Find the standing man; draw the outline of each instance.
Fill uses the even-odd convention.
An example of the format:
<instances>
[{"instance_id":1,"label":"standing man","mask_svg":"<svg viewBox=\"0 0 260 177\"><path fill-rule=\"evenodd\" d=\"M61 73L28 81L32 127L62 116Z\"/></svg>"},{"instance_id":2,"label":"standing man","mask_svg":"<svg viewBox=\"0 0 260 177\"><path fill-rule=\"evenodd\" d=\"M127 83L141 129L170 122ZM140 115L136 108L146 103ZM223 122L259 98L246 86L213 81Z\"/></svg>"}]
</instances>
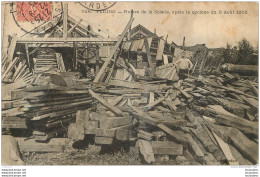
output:
<instances>
[{"instance_id":1,"label":"standing man","mask_svg":"<svg viewBox=\"0 0 260 177\"><path fill-rule=\"evenodd\" d=\"M182 81L183 80L186 78L183 74L188 74L188 71L192 69L193 65L191 61L187 58L185 56L185 52L182 52L181 58L176 61L175 64L177 68L178 71L179 69L179 77Z\"/></svg>"}]
</instances>

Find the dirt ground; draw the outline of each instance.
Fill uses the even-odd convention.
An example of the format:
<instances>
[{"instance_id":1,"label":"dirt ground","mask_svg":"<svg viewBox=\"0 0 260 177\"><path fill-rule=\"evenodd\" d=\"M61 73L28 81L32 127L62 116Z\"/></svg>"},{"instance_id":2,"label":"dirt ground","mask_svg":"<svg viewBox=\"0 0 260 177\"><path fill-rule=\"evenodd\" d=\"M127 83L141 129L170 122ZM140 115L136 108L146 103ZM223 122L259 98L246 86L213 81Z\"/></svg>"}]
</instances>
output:
<instances>
[{"instance_id":1,"label":"dirt ground","mask_svg":"<svg viewBox=\"0 0 260 177\"><path fill-rule=\"evenodd\" d=\"M25 152L21 152L21 156L23 160L26 165L147 165L138 151L138 148L134 147L130 147L130 149L126 151L123 148L115 152L111 151L105 152L98 152L99 150L95 147L91 147L84 149L75 149L70 147L59 153L45 153ZM152 165L176 165L180 164L174 159L177 157L169 156L171 157L165 156L156 156L156 162Z\"/></svg>"}]
</instances>

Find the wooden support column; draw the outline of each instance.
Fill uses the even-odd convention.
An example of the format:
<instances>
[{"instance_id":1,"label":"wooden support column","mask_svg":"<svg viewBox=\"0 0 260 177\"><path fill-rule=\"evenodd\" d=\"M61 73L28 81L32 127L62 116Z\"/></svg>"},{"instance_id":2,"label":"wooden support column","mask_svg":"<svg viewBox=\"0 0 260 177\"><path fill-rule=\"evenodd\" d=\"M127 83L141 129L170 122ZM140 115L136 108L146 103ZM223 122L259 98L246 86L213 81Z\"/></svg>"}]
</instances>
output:
<instances>
[{"instance_id":1,"label":"wooden support column","mask_svg":"<svg viewBox=\"0 0 260 177\"><path fill-rule=\"evenodd\" d=\"M96 48L96 73L98 73L100 68L99 67L99 46L97 43Z\"/></svg>"},{"instance_id":2,"label":"wooden support column","mask_svg":"<svg viewBox=\"0 0 260 177\"><path fill-rule=\"evenodd\" d=\"M67 2L63 2L63 38L66 39L68 34L68 3Z\"/></svg>"},{"instance_id":3,"label":"wooden support column","mask_svg":"<svg viewBox=\"0 0 260 177\"><path fill-rule=\"evenodd\" d=\"M2 18L3 16L2 21L2 56L7 56L8 44L8 20L7 22L9 11L10 11L10 7L8 3L6 2L1 2L3 3L2 6Z\"/></svg>"},{"instance_id":4,"label":"wooden support column","mask_svg":"<svg viewBox=\"0 0 260 177\"><path fill-rule=\"evenodd\" d=\"M144 41L144 43L147 55L149 65L152 71L152 73L153 75L155 71L155 67L152 61L151 54L150 55L150 50L147 38L145 38Z\"/></svg>"},{"instance_id":5,"label":"wooden support column","mask_svg":"<svg viewBox=\"0 0 260 177\"><path fill-rule=\"evenodd\" d=\"M28 44L25 44L26 55L27 57L26 56L27 60L28 66L31 72L32 70L30 63L29 53Z\"/></svg>"},{"instance_id":6,"label":"wooden support column","mask_svg":"<svg viewBox=\"0 0 260 177\"><path fill-rule=\"evenodd\" d=\"M73 70L76 70L77 68L77 64L78 60L77 62L78 54L78 50L77 43L75 42L73 42Z\"/></svg>"},{"instance_id":7,"label":"wooden support column","mask_svg":"<svg viewBox=\"0 0 260 177\"><path fill-rule=\"evenodd\" d=\"M183 49L184 51L185 43L185 35L183 38Z\"/></svg>"}]
</instances>

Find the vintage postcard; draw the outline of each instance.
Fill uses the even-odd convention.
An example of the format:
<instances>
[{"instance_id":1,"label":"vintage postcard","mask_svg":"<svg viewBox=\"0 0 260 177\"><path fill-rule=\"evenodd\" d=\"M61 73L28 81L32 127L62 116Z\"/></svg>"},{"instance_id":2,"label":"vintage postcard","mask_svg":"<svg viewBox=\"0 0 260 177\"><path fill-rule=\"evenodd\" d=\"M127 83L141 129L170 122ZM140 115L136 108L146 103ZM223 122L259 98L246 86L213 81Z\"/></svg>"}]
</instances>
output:
<instances>
[{"instance_id":1,"label":"vintage postcard","mask_svg":"<svg viewBox=\"0 0 260 177\"><path fill-rule=\"evenodd\" d=\"M2 151L1 162L3 166L22 165L197 165L258 165L258 159L258 91L258 51L259 11L257 2L103 2L99 1L91 2L53 2L11 1L2 3L2 46L1 50L2 58L2 98L1 137Z\"/></svg>"}]
</instances>

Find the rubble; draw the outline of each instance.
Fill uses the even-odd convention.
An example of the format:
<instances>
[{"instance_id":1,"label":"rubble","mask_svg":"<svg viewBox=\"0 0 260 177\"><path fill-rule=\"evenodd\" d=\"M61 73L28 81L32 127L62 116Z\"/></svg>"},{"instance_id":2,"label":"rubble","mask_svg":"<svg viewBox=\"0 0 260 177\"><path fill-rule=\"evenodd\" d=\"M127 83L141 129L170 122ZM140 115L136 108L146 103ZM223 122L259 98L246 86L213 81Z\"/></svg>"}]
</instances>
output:
<instances>
[{"instance_id":1,"label":"rubble","mask_svg":"<svg viewBox=\"0 0 260 177\"><path fill-rule=\"evenodd\" d=\"M207 74L195 74L195 70L202 71L206 62L206 54L205 50L198 52L186 51L187 55L193 59L200 58L195 63L192 73L184 74L185 80L179 80L179 71L174 63L179 54L184 51L181 47L173 47L155 34L148 36L141 36L135 28L131 31L130 26L135 18L131 17L123 32L110 50L110 54L102 59L102 54L94 45L97 60L88 66L95 71L94 76L82 78L82 73L86 71L86 60L82 56L84 71L76 67L82 60L77 58L73 60L73 64L77 71L73 72L69 70L61 53L51 49L44 49L39 47L36 61L32 67L30 60L14 56L15 47L17 43L17 38L15 34L11 41L7 56L2 59L2 128L6 134L19 129L25 129L30 135L31 140L26 141L19 139L18 143L22 152L62 152L66 148L65 137L73 144L80 142L86 143L91 153L100 153L109 149L115 150L124 144L133 149L137 148L143 163L156 164L158 159L166 163L186 165L228 165L245 165L258 164L258 82L254 80L244 79L238 75L229 73ZM76 29L81 24L81 20L73 23L74 25L68 33ZM133 37L129 40L124 39L129 31ZM136 55L126 55L132 52ZM145 29L139 25L138 28Z\"/></svg>"}]
</instances>

